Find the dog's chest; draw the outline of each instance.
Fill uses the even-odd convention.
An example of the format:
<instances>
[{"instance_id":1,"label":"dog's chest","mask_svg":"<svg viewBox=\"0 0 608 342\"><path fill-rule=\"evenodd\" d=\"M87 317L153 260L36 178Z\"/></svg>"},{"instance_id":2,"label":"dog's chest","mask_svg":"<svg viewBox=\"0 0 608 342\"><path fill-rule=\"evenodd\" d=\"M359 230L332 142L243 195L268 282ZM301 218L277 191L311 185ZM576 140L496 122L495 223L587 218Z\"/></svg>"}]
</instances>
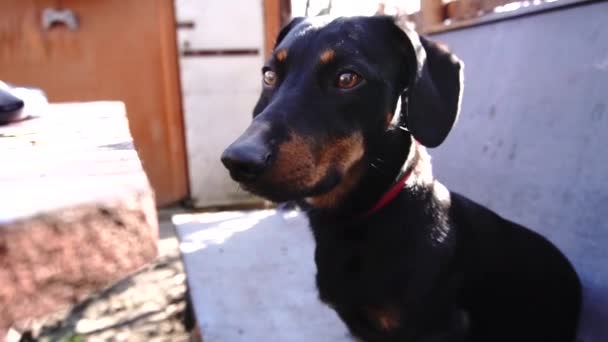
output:
<instances>
[{"instance_id":1,"label":"dog's chest","mask_svg":"<svg viewBox=\"0 0 608 342\"><path fill-rule=\"evenodd\" d=\"M365 234L358 232L325 234L317 239L315 254L315 260L317 267L317 285L321 299L332 305L344 305L349 306L361 303L394 302L394 296L400 296L407 287L408 262L412 250L410 241L402 234Z\"/></svg>"},{"instance_id":2,"label":"dog's chest","mask_svg":"<svg viewBox=\"0 0 608 342\"><path fill-rule=\"evenodd\" d=\"M316 231L316 241L315 260L317 268L316 280L320 299L335 308L368 308L384 310L387 304L398 307L401 315L408 315L404 310L416 312L419 308L420 298L428 295L428 291L435 288L450 261L453 250L453 234L447 234L440 244L433 237L434 225L422 227L418 230L410 229L406 222L397 222L391 225L358 231ZM446 228L445 232L451 231Z\"/></svg>"},{"instance_id":3,"label":"dog's chest","mask_svg":"<svg viewBox=\"0 0 608 342\"><path fill-rule=\"evenodd\" d=\"M332 235L319 236L315 253L315 259L317 266L317 285L320 299L334 309L357 336L371 340L378 340L379 336L396 336L403 337L402 341L410 341L409 337L416 333L415 319L412 315L418 309L408 306L414 296L417 281L411 273L416 272L416 263L411 262L416 259L416 239L405 233L385 231L385 234L379 232L379 228L370 234Z\"/></svg>"}]
</instances>

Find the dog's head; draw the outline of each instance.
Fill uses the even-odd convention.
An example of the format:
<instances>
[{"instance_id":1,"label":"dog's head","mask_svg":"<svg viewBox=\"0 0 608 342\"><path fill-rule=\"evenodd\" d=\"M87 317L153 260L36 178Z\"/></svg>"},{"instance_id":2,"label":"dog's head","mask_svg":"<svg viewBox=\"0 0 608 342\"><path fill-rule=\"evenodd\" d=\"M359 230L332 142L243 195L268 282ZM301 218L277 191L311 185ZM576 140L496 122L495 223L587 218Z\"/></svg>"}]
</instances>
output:
<instances>
[{"instance_id":1,"label":"dog's head","mask_svg":"<svg viewBox=\"0 0 608 342\"><path fill-rule=\"evenodd\" d=\"M460 61L445 49L419 36L411 30L399 28L391 17L356 17L332 19L317 17L308 19L296 18L280 32L272 56L262 70L263 91L253 113L253 121L247 130L223 152L222 161L229 170L232 178L241 184L245 189L274 201L296 200L306 198L312 203L325 206L328 198L337 198L351 190L366 172L372 157L371 152L395 126L404 125L421 144L430 147L438 146L446 137L458 116L462 84L462 66ZM394 115L400 95L403 103L395 120Z\"/></svg>"}]
</instances>

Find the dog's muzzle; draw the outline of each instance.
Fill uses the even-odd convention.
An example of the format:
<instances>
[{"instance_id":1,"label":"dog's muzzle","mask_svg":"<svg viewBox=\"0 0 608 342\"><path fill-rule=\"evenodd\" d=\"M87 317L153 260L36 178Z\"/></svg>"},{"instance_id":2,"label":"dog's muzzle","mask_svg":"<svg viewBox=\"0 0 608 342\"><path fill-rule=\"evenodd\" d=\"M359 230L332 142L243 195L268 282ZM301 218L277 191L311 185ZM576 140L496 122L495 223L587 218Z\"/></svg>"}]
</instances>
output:
<instances>
[{"instance_id":1,"label":"dog's muzzle","mask_svg":"<svg viewBox=\"0 0 608 342\"><path fill-rule=\"evenodd\" d=\"M255 181L270 167L272 156L272 151L264 136L264 132L268 130L267 126L254 123L235 141L224 151L221 157L221 161L229 171L233 179L238 182L250 183Z\"/></svg>"}]
</instances>

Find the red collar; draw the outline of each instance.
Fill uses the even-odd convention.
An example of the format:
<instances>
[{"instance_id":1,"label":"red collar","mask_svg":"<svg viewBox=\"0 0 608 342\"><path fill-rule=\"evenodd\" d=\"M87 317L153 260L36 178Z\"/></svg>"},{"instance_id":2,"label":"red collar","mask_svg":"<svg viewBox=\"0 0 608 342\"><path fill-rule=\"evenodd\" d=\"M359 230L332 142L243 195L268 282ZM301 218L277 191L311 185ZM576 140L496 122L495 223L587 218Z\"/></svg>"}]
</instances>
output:
<instances>
[{"instance_id":1,"label":"red collar","mask_svg":"<svg viewBox=\"0 0 608 342\"><path fill-rule=\"evenodd\" d=\"M399 193L404 189L407 182L412 174L417 162L417 150L414 157L413 162L408 168L392 186L380 198L372 207L365 212L357 216L358 219L362 219L367 218L376 213L385 207L396 198ZM412 143L414 149L416 149L418 144L417 140L413 140Z\"/></svg>"},{"instance_id":2,"label":"red collar","mask_svg":"<svg viewBox=\"0 0 608 342\"><path fill-rule=\"evenodd\" d=\"M401 177L389 190L385 192L377 202L369 209L358 217L362 219L366 218L376 213L388 205L391 201L395 199L400 192L405 188L405 185L413 172L414 167L410 167Z\"/></svg>"}]
</instances>

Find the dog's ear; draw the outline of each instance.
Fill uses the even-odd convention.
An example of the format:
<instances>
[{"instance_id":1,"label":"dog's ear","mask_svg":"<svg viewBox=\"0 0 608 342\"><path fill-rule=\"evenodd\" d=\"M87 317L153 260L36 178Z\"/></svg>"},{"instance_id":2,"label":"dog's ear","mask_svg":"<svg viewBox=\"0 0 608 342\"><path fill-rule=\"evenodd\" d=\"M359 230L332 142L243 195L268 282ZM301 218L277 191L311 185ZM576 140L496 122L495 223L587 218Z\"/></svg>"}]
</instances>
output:
<instances>
[{"instance_id":1,"label":"dog's ear","mask_svg":"<svg viewBox=\"0 0 608 342\"><path fill-rule=\"evenodd\" d=\"M304 19L305 21L305 17L295 17L286 25L282 28L277 36L274 47L275 49L285 37L291 30L293 28L303 21Z\"/></svg>"},{"instance_id":2,"label":"dog's ear","mask_svg":"<svg viewBox=\"0 0 608 342\"><path fill-rule=\"evenodd\" d=\"M405 120L405 126L420 143L428 147L437 147L444 141L456 121L459 114L463 85L463 73L464 65L458 58L444 47L425 38L408 29L401 31L406 33L409 53L409 72L412 76L407 83L407 88L402 97L402 106L407 107L402 109L402 115L406 115Z\"/></svg>"}]
</instances>

